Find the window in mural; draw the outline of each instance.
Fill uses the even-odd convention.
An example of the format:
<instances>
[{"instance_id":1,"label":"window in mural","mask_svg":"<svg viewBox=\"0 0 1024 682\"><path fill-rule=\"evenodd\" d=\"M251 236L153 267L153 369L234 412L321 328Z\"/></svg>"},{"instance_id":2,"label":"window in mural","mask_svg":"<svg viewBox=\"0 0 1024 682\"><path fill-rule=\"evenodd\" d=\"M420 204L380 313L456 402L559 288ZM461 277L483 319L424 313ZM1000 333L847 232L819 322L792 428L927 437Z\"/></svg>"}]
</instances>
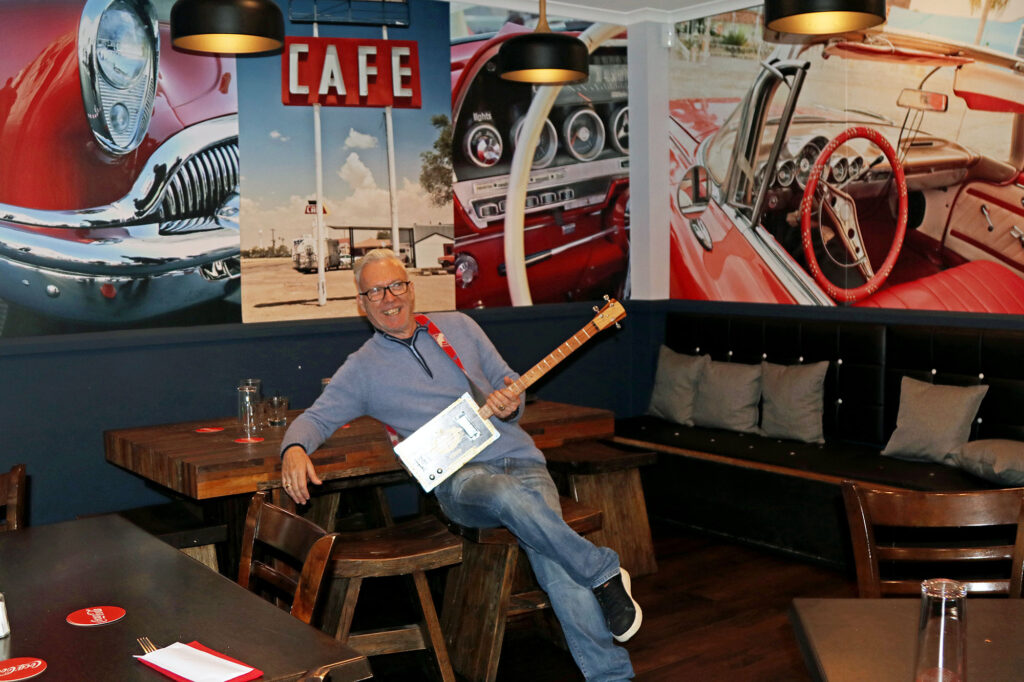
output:
<instances>
[{"instance_id":1,"label":"window in mural","mask_svg":"<svg viewBox=\"0 0 1024 682\"><path fill-rule=\"evenodd\" d=\"M1024 313L1024 183L1024 64L1016 55L1023 18L1010 19L1011 7L972 14L969 2L951 16L948 2L891 2L888 22L878 29L799 44L764 42L760 7L678 25L671 84L670 132L671 206L671 294L673 298L1004 313Z\"/></svg>"}]
</instances>

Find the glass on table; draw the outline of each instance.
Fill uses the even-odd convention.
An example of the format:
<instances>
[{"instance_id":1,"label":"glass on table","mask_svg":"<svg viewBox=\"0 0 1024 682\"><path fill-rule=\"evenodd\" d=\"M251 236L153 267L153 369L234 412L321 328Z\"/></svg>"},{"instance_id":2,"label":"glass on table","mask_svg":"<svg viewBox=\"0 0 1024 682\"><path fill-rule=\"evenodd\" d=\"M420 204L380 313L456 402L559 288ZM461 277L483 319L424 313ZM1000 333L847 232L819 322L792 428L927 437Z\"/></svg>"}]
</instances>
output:
<instances>
[{"instance_id":1,"label":"glass on table","mask_svg":"<svg viewBox=\"0 0 1024 682\"><path fill-rule=\"evenodd\" d=\"M279 427L287 425L287 412L289 408L289 398L282 396L276 395L269 398L265 401L265 409L267 422L270 427Z\"/></svg>"},{"instance_id":2,"label":"glass on table","mask_svg":"<svg viewBox=\"0 0 1024 682\"><path fill-rule=\"evenodd\" d=\"M945 579L924 580L921 585L921 604L914 682L966 682L964 657L966 634L965 612L966 588L961 582Z\"/></svg>"},{"instance_id":3,"label":"glass on table","mask_svg":"<svg viewBox=\"0 0 1024 682\"><path fill-rule=\"evenodd\" d=\"M237 388L238 398L238 422L245 437L254 437L258 435L261 427L262 409L257 387L252 385L241 385Z\"/></svg>"}]
</instances>

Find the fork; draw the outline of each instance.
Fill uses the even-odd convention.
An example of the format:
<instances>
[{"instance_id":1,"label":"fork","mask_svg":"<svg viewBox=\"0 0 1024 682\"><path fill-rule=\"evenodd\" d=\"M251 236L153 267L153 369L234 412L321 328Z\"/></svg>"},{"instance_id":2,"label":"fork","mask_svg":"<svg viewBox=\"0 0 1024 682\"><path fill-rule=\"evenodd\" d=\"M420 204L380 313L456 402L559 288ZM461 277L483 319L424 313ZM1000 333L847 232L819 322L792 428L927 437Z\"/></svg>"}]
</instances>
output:
<instances>
[{"instance_id":1,"label":"fork","mask_svg":"<svg viewBox=\"0 0 1024 682\"><path fill-rule=\"evenodd\" d=\"M157 648L148 637L141 637L136 639L140 646L146 654L151 653L157 651Z\"/></svg>"}]
</instances>

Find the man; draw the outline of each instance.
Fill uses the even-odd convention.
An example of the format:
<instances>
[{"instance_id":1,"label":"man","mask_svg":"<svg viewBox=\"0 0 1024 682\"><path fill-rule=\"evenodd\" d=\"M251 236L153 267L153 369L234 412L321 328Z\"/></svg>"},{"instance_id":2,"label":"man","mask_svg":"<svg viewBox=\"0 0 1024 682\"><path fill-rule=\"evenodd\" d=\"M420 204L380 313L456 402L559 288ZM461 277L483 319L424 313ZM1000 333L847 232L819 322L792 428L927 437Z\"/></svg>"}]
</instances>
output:
<instances>
[{"instance_id":1,"label":"man","mask_svg":"<svg viewBox=\"0 0 1024 682\"><path fill-rule=\"evenodd\" d=\"M497 419L492 421L501 436L434 490L441 507L451 520L470 527L506 527L520 540L540 585L549 596L575 660L587 680L607 682L632 679L633 673L627 651L613 642L629 640L640 627L642 612L630 594L629 578L612 549L596 547L569 528L560 517L557 491L547 471L542 454L517 422L522 412L518 395L506 388L516 377L478 325L462 313L434 313L429 318L455 351L463 367L457 365L414 314L415 292L403 265L389 249L368 252L354 267L359 307L377 332L344 362L318 400L289 426L282 443L282 477L285 490L299 505L309 501L309 483L321 484L309 455L340 426L366 414L387 424L404 437L418 429L476 383Z\"/></svg>"}]
</instances>

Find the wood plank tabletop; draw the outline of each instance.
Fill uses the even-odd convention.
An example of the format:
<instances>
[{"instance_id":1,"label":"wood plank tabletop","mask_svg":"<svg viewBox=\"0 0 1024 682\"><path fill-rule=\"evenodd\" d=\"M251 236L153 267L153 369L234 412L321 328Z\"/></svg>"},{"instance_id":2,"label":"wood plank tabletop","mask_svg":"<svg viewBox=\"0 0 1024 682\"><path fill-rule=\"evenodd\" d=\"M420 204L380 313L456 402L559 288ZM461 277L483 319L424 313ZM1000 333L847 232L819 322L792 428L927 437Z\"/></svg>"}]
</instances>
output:
<instances>
[{"instance_id":1,"label":"wood plank tabletop","mask_svg":"<svg viewBox=\"0 0 1024 682\"><path fill-rule=\"evenodd\" d=\"M279 450L285 427L264 429L261 443L237 443L242 436L236 420L230 417L190 422L109 430L104 433L106 460L176 492L198 500L212 499L277 487L281 484ZM402 470L382 424L373 418L362 417L337 430L311 457L324 481ZM520 423L541 449L560 446L570 441L611 437L614 433L614 415L610 410L539 400L528 404ZM292 411L288 419L294 419L302 411Z\"/></svg>"}]
</instances>

